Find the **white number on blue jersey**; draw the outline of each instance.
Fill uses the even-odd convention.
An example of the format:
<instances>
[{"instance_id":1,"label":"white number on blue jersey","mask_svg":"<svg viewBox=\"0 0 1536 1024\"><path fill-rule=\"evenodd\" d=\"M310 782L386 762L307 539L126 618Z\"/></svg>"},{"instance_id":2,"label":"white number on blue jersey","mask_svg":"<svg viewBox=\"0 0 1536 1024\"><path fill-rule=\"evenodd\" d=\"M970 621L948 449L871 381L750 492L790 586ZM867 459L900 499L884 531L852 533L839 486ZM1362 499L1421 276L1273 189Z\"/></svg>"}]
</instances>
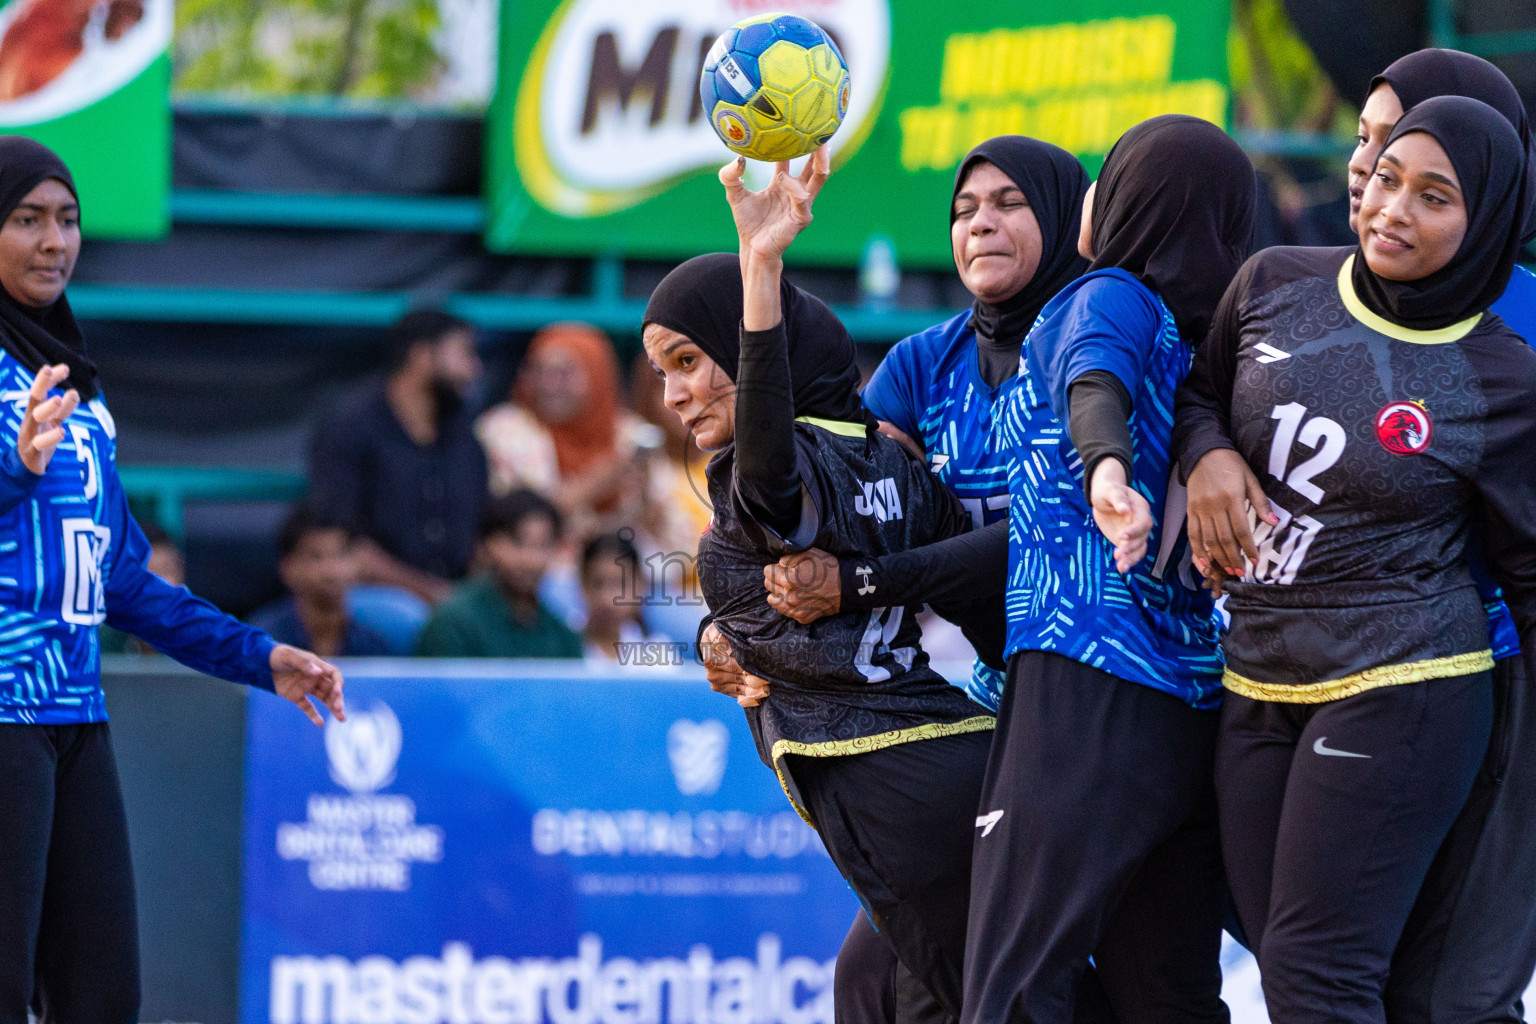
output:
<instances>
[{"instance_id":1,"label":"white number on blue jersey","mask_svg":"<svg viewBox=\"0 0 1536 1024\"><path fill-rule=\"evenodd\" d=\"M984 512L1008 509L1012 494L1005 493L989 495L984 498L978 497L963 497L959 499L962 506L966 511L971 521L973 529L981 529L987 522Z\"/></svg>"},{"instance_id":2,"label":"white number on blue jersey","mask_svg":"<svg viewBox=\"0 0 1536 1024\"><path fill-rule=\"evenodd\" d=\"M84 485L84 496L88 501L96 499L99 492L100 478L94 451L90 444L90 434L88 429L76 423L69 423L68 428L74 443L77 458L85 467L86 477Z\"/></svg>"},{"instance_id":3,"label":"white number on blue jersey","mask_svg":"<svg viewBox=\"0 0 1536 1024\"><path fill-rule=\"evenodd\" d=\"M78 625L98 625L105 620L104 580L102 563L110 546L111 530L84 516L62 519L62 545L65 567L61 616L65 622Z\"/></svg>"}]
</instances>

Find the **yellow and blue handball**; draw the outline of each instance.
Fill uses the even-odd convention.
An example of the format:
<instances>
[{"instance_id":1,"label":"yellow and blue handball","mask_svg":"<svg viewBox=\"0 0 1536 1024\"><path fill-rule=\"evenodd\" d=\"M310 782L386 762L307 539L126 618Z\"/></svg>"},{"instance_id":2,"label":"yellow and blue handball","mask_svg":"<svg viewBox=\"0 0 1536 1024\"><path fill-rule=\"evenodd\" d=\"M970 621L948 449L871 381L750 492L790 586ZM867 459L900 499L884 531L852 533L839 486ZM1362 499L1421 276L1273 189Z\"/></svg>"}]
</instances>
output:
<instances>
[{"instance_id":1,"label":"yellow and blue handball","mask_svg":"<svg viewBox=\"0 0 1536 1024\"><path fill-rule=\"evenodd\" d=\"M743 21L726 30L714 43L705 60L699 85L702 103L718 136L733 152L760 161L780 161L802 156L828 142L841 124L848 110L850 81L846 63L834 40L819 26L804 18L786 14L768 14Z\"/></svg>"}]
</instances>

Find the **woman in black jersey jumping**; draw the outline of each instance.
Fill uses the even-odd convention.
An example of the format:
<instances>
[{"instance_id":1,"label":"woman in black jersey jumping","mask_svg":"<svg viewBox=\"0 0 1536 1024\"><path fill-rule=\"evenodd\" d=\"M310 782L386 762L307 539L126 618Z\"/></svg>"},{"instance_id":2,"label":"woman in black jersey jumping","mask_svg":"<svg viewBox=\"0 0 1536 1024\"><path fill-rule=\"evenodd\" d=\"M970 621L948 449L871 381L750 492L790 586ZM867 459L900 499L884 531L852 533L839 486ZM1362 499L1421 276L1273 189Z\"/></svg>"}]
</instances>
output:
<instances>
[{"instance_id":1,"label":"woman in black jersey jumping","mask_svg":"<svg viewBox=\"0 0 1536 1024\"><path fill-rule=\"evenodd\" d=\"M1488 622L1464 555L1468 533L1479 526L1493 576L1503 586L1526 652L1536 651L1536 487L1528 463L1536 442L1536 352L1487 309L1505 288L1518 250L1527 184L1523 144L1510 124L1491 107L1463 96L1423 101L1396 123L1363 194L1357 248L1268 250L1250 259L1227 291L1179 396L1175 448L1191 477L1189 526L1192 551L1229 595L1230 629L1222 642L1228 668L1216 767L1222 838L1234 903L1260 963L1268 1013L1274 1022L1385 1022L1383 994L1393 953L1430 864L1469 792L1488 743L1492 710ZM1248 470L1257 477L1251 516L1211 497Z\"/></svg>"},{"instance_id":2,"label":"woman in black jersey jumping","mask_svg":"<svg viewBox=\"0 0 1536 1024\"><path fill-rule=\"evenodd\" d=\"M714 624L744 670L771 683L771 694L746 712L763 761L774 769L793 805L817 828L832 858L904 965L949 1017L958 1017L974 817L994 719L930 668L909 609L900 606L829 617L811 626L799 625L768 608L762 570L786 552L817 546L830 551L892 551L926 544L966 530L965 513L915 455L875 430L876 422L861 408L852 340L827 306L782 279L782 253L811 219L811 205L827 174L826 152L818 150L798 177L781 164L769 187L755 194L742 186L739 161L721 171L741 239L740 254L701 256L676 268L655 290L646 310L643 340L648 357L665 382L665 400L713 456L706 470L714 517L699 546L699 574Z\"/></svg>"}]
</instances>

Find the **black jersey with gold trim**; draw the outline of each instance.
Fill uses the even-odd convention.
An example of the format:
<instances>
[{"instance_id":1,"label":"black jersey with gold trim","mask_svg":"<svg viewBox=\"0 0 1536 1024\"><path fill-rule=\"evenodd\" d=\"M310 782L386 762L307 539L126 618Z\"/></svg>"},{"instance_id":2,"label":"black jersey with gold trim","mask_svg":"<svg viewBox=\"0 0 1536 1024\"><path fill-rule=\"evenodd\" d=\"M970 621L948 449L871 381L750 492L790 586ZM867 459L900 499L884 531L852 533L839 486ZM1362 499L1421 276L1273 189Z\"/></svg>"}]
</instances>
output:
<instances>
[{"instance_id":1,"label":"black jersey with gold trim","mask_svg":"<svg viewBox=\"0 0 1536 1024\"><path fill-rule=\"evenodd\" d=\"M1180 395L1178 445L1185 469L1210 447L1235 447L1256 472L1280 522L1274 526L1252 520L1258 555L1228 587L1231 626L1223 641L1229 689L1257 699L1311 703L1332 700L1374 687L1463 674L1491 667L1488 621L1464 554L1479 504L1501 490L1529 485L1496 438L1529 431L1536 394L1536 354L1496 316L1486 313L1434 332L1403 329L1372 313L1356 298L1349 278L1353 249L1278 249L1262 252L1245 264L1217 311L1214 326Z\"/></svg>"},{"instance_id":2,"label":"black jersey with gold trim","mask_svg":"<svg viewBox=\"0 0 1536 1024\"><path fill-rule=\"evenodd\" d=\"M805 499L798 535L780 539L746 513L732 485L733 446L716 453L706 471L715 516L699 545L699 578L714 621L746 671L770 681L770 697L747 713L764 760L772 766L785 752L817 757L848 754L955 732L992 728L993 717L930 667L913 609L897 605L837 614L803 626L768 606L762 569L787 552L817 547L838 556L881 555L946 539L969 528L965 512L926 466L898 443L880 434L868 438L862 425L802 421L795 424L796 456Z\"/></svg>"}]
</instances>

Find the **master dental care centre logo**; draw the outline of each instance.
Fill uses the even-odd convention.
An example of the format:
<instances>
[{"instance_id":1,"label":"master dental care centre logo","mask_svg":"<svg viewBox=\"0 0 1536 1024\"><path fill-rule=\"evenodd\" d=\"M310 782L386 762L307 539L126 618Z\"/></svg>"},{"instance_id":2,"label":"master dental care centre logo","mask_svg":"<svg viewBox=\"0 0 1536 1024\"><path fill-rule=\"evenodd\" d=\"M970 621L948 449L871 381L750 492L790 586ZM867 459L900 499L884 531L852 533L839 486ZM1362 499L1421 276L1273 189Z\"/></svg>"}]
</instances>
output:
<instances>
[{"instance_id":1,"label":"master dental care centre logo","mask_svg":"<svg viewBox=\"0 0 1536 1024\"><path fill-rule=\"evenodd\" d=\"M465 942L445 942L440 956L418 955L397 962L387 957L278 956L271 959L268 1019L272 1024L833 1024L834 962L784 954L782 937L772 932L740 936L756 955L717 958L711 946L696 942L677 955L643 959L606 955L601 935L581 935L574 956L478 957ZM810 829L791 812L763 815L741 811L561 810L546 808L535 813L531 841L539 855L568 857L578 864L637 856L689 863L734 856L762 864L825 854ZM366 722L357 734L327 743L333 778L362 793L320 800L363 801L369 809L385 797L374 792L389 781L400 746L399 724L385 706L377 704L367 716L353 715L347 724ZM593 875L607 883L576 887L585 897L678 896L678 913L695 913L686 897L728 894L762 897L800 895L781 887L786 874L662 874ZM677 719L667 728L664 757L679 795L701 799L719 794L729 760L730 732L722 721ZM317 814L313 798L308 828L319 831L333 820L376 824L381 816L373 811L339 812L326 803ZM733 890L731 879L776 883L777 890ZM412 816L399 806L381 817L393 827ZM701 879L726 879L726 888L699 887ZM678 877L688 884L670 888L664 881ZM615 887L618 878L642 881Z\"/></svg>"},{"instance_id":2,"label":"master dental care centre logo","mask_svg":"<svg viewBox=\"0 0 1536 1024\"><path fill-rule=\"evenodd\" d=\"M835 163L852 154L866 137L878 113L889 65L890 15L888 0L565 0L546 24L518 83L514 115L514 156L523 186L544 209L572 218L600 217L633 207L703 169L718 167L730 157L703 112L698 83L706 54L719 34L739 20L772 12L796 14L813 20L834 36L849 66L851 87L848 113L828 148ZM760 188L773 168L749 161L748 184Z\"/></svg>"},{"instance_id":3,"label":"master dental care centre logo","mask_svg":"<svg viewBox=\"0 0 1536 1024\"><path fill-rule=\"evenodd\" d=\"M331 779L346 792L310 793L305 822L281 822L276 831L276 851L283 860L308 862L308 881L319 890L367 890L404 892L410 889L412 864L441 862L445 836L438 826L417 824L415 802L405 795L380 792L394 781L403 738L400 722L388 705L377 701L366 711L353 711L345 722L330 720L325 729L325 747Z\"/></svg>"}]
</instances>

